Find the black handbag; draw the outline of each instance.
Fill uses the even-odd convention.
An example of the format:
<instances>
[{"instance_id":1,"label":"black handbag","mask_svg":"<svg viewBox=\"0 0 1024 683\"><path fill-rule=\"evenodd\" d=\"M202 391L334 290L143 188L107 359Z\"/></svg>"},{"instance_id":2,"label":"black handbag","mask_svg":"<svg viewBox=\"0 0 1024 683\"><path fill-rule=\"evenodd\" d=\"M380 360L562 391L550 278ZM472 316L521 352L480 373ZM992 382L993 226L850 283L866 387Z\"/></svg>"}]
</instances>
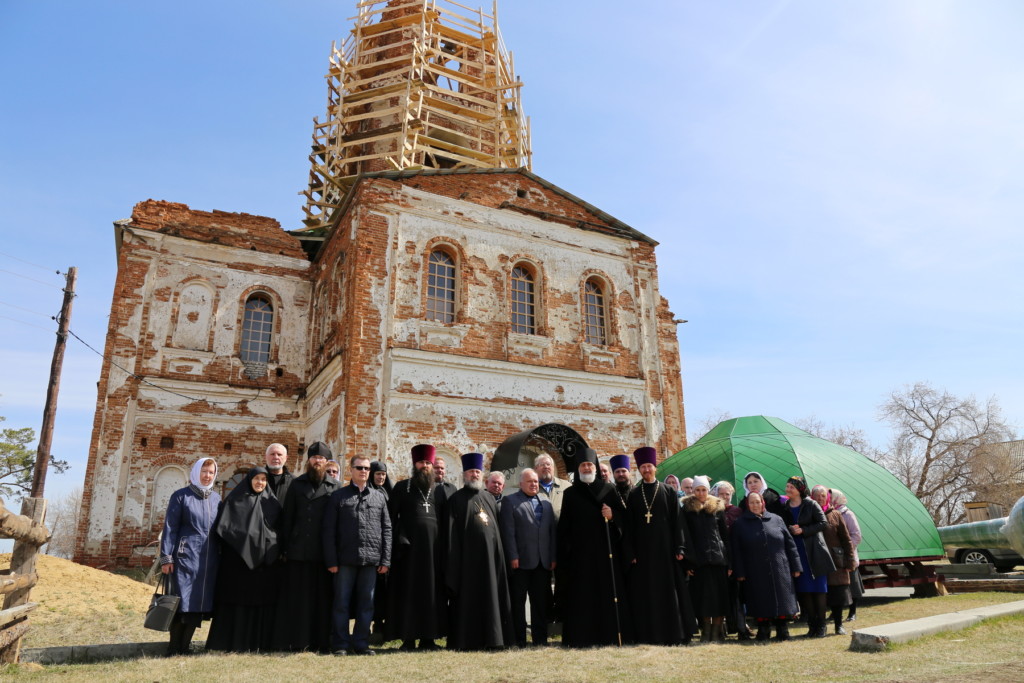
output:
<instances>
[{"instance_id":1,"label":"black handbag","mask_svg":"<svg viewBox=\"0 0 1024 683\"><path fill-rule=\"evenodd\" d=\"M179 607L181 597L167 593L171 579L169 574L162 574L151 600L144 622L144 627L150 629L164 632L169 631L172 621Z\"/></svg>"}]
</instances>

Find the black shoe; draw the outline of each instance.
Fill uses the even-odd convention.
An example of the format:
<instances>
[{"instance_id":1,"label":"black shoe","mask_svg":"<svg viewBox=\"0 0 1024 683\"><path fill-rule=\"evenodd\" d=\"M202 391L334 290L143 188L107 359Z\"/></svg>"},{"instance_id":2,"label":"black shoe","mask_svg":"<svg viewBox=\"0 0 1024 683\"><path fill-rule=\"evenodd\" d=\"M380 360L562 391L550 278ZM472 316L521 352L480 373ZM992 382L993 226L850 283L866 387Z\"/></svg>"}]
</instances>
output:
<instances>
[{"instance_id":1,"label":"black shoe","mask_svg":"<svg viewBox=\"0 0 1024 683\"><path fill-rule=\"evenodd\" d=\"M363 656L373 656L377 653L367 647L366 649L356 650L353 651L353 654Z\"/></svg>"},{"instance_id":2,"label":"black shoe","mask_svg":"<svg viewBox=\"0 0 1024 683\"><path fill-rule=\"evenodd\" d=\"M345 649L337 649L332 652L333 655L338 656L346 656L349 652Z\"/></svg>"},{"instance_id":3,"label":"black shoe","mask_svg":"<svg viewBox=\"0 0 1024 683\"><path fill-rule=\"evenodd\" d=\"M782 642L783 641L789 641L791 638L789 631L789 623L787 619L776 619L776 641Z\"/></svg>"},{"instance_id":4,"label":"black shoe","mask_svg":"<svg viewBox=\"0 0 1024 683\"><path fill-rule=\"evenodd\" d=\"M769 621L758 622L758 628L756 638L757 641L761 642L768 641L771 635L771 625Z\"/></svg>"},{"instance_id":5,"label":"black shoe","mask_svg":"<svg viewBox=\"0 0 1024 683\"><path fill-rule=\"evenodd\" d=\"M441 647L431 640L421 640L418 649L421 650L428 651L439 650Z\"/></svg>"},{"instance_id":6,"label":"black shoe","mask_svg":"<svg viewBox=\"0 0 1024 683\"><path fill-rule=\"evenodd\" d=\"M412 651L416 649L415 641L404 641L403 642L399 649L402 651Z\"/></svg>"},{"instance_id":7,"label":"black shoe","mask_svg":"<svg viewBox=\"0 0 1024 683\"><path fill-rule=\"evenodd\" d=\"M847 631L845 629L842 625L837 625L835 628L835 634L838 635L847 635Z\"/></svg>"}]
</instances>

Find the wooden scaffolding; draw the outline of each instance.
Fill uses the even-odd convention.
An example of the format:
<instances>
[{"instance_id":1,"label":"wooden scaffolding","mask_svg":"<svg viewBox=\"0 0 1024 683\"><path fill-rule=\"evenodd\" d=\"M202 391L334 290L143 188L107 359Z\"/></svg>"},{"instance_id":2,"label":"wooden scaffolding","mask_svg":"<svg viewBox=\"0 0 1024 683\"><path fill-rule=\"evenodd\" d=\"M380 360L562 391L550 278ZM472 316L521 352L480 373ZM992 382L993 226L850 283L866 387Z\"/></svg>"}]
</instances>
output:
<instances>
[{"instance_id":1,"label":"wooden scaffolding","mask_svg":"<svg viewBox=\"0 0 1024 683\"><path fill-rule=\"evenodd\" d=\"M328 100L326 119L314 119L310 177L304 210L307 229L327 227L355 177L360 173L421 167L444 168L476 167L483 168L531 167L529 122L520 105L521 84L515 76L512 55L506 50L498 29L496 1L490 15L449 0L361 0L352 31L339 47L333 43L327 76Z\"/></svg>"}]
</instances>

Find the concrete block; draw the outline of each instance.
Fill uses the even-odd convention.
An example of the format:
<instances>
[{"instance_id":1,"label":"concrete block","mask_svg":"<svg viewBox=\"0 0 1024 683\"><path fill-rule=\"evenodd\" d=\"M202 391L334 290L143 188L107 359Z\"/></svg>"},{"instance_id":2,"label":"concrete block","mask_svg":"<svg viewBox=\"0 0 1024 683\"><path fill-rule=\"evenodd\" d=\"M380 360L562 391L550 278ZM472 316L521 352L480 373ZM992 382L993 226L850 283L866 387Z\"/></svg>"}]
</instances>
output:
<instances>
[{"instance_id":1,"label":"concrete block","mask_svg":"<svg viewBox=\"0 0 1024 683\"><path fill-rule=\"evenodd\" d=\"M970 609L956 612L855 630L852 635L850 649L856 651L878 651L886 649L891 643L908 642L927 635L954 630L960 630L979 623L983 620L1017 614L1024 614L1024 600Z\"/></svg>"}]
</instances>

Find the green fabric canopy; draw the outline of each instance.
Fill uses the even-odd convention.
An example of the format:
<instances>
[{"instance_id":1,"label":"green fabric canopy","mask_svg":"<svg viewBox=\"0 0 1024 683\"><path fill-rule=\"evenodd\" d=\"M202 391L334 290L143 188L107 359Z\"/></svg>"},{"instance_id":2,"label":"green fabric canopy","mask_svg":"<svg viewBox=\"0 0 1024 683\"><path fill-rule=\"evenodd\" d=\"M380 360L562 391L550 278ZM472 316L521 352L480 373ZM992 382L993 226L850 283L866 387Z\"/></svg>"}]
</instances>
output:
<instances>
[{"instance_id":1,"label":"green fabric canopy","mask_svg":"<svg viewBox=\"0 0 1024 683\"><path fill-rule=\"evenodd\" d=\"M691 446L664 460L658 467L658 478L663 479L672 473L680 478L707 475L713 484L720 480L731 481L736 488L735 504L744 493L743 478L750 471L759 471L772 488L784 496L786 480L795 475L803 475L809 486L820 484L839 489L847 495L849 508L856 514L864 538L857 551L862 560L873 560L943 556L943 547L931 517L920 501L892 474L866 457L850 449L812 435L778 418L753 416L723 421Z\"/></svg>"}]
</instances>

